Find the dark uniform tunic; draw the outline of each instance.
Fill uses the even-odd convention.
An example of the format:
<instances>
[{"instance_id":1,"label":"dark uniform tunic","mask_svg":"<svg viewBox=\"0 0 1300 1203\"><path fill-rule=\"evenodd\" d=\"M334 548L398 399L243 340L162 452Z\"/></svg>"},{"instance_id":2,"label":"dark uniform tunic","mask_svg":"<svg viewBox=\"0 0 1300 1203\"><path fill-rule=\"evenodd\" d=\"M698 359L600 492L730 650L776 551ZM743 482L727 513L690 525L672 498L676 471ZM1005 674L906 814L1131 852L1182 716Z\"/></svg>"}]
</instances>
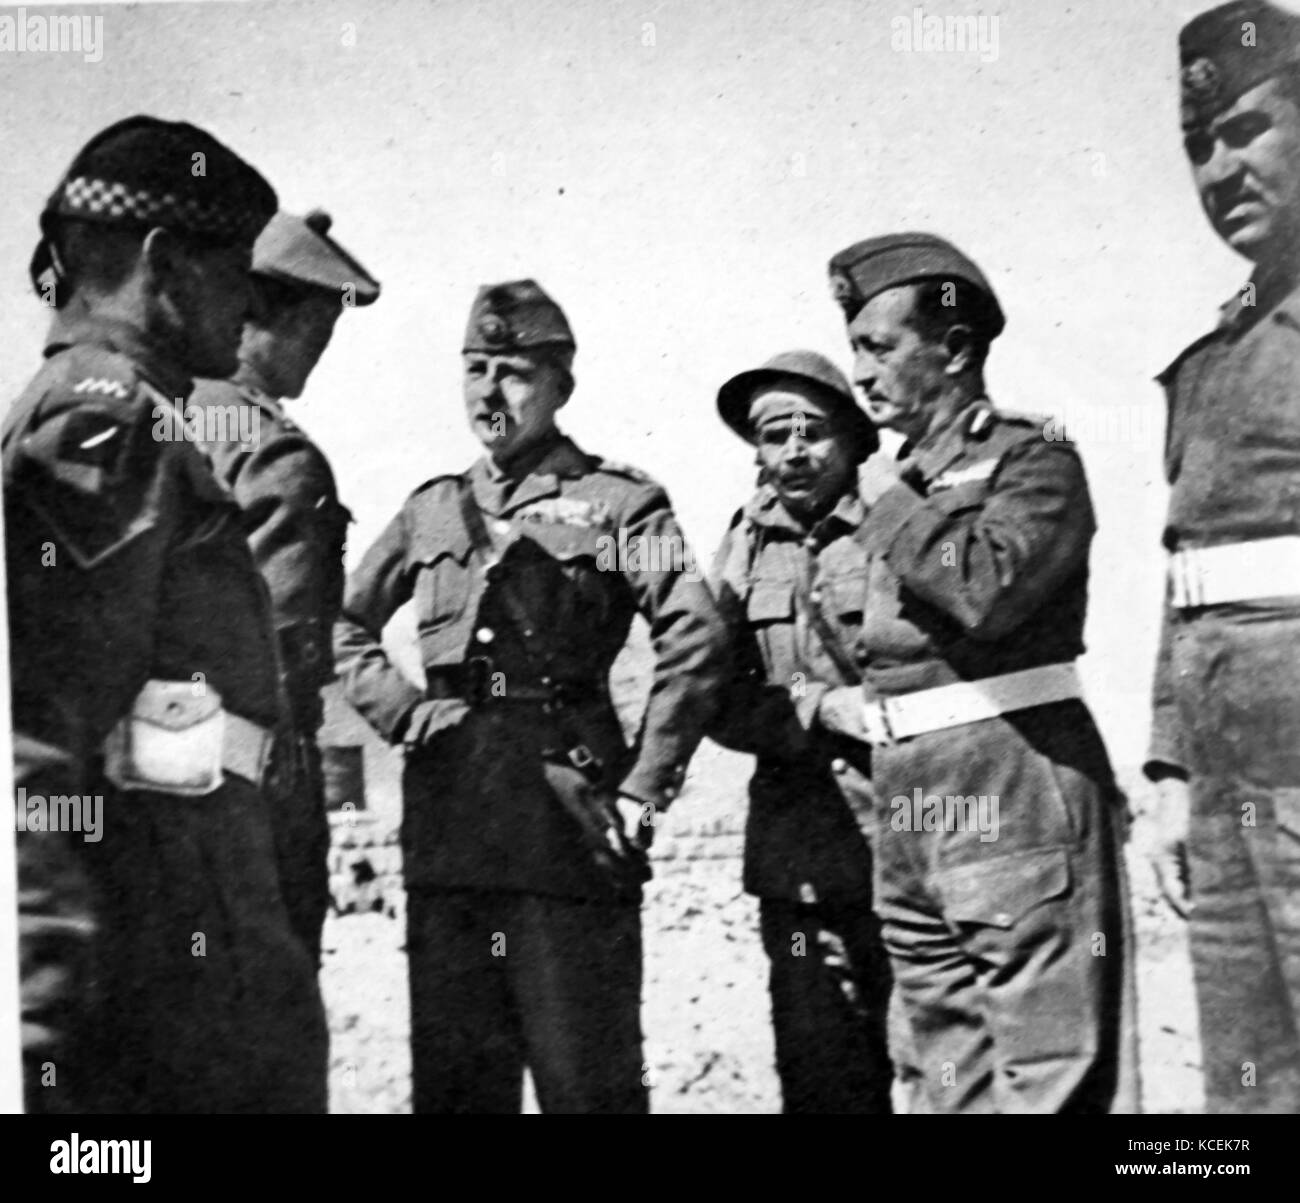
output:
<instances>
[{"instance_id":1,"label":"dark uniform tunic","mask_svg":"<svg viewBox=\"0 0 1300 1203\"><path fill-rule=\"evenodd\" d=\"M848 683L805 617L803 594L810 585L844 649L860 649L867 560L856 533L866 511L857 497L846 497L811 531L789 514L770 487L764 487L737 515L714 560L719 606L734 630L734 675L724 710L708 733L722 744L757 757L750 785L744 869L744 888L760 898L761 930L768 955L776 1052L786 1113L888 1112L893 1077L884 1035L891 975L871 902L871 837L876 815L870 784L870 750L863 744L823 731L815 722L817 706L826 689Z\"/></svg>"},{"instance_id":2,"label":"dark uniform tunic","mask_svg":"<svg viewBox=\"0 0 1300 1203\"><path fill-rule=\"evenodd\" d=\"M266 391L254 370L245 363L230 381L199 381L192 402L206 411L204 434L218 437L203 444L218 477L240 503L253 556L268 586L300 758L284 782L287 796L278 800L276 836L284 895L294 927L318 963L322 926L328 903L327 857L329 840L320 752L315 738L324 716L320 690L333 679L332 631L341 606L344 581L343 559L350 512L339 502L333 473L323 453ZM240 439L240 432L254 436L249 442Z\"/></svg>"},{"instance_id":3,"label":"dark uniform tunic","mask_svg":"<svg viewBox=\"0 0 1300 1203\"><path fill-rule=\"evenodd\" d=\"M873 786L881 807L876 848L876 900L921 1075L920 1109L936 1111L1102 1111L1136 1105L1130 1044L1122 1038L1122 1006L1131 996L1124 974L1131 955L1118 833L1118 796L1104 749L1085 704L1075 699L910 737L873 749ZM1083 650L1088 551L1095 525L1082 465L1071 444L1044 439L1044 420L1018 419L979 401L914 448L905 478L877 499L861 531L870 557L862 636L868 697L894 695L1071 660ZM999 817L996 840L980 839L990 830L915 830L918 796L995 798Z\"/></svg>"},{"instance_id":4,"label":"dark uniform tunic","mask_svg":"<svg viewBox=\"0 0 1300 1203\"><path fill-rule=\"evenodd\" d=\"M112 787L99 773L101 746L148 680L185 681L218 692L226 709L266 728L279 725L284 707L266 595L242 534L238 510L197 450L162 415L189 391L189 381L133 329L85 316L75 299L58 317L43 368L5 418L4 457L12 689L15 729L67 751L79 772L76 793L103 794L104 838L77 848L96 891L94 1067L70 1066L83 1086L87 1109L158 1111L261 1111L324 1110L326 1029L309 959L290 928L279 888L267 798L256 784L228 772L216 792L195 798Z\"/></svg>"},{"instance_id":5,"label":"dark uniform tunic","mask_svg":"<svg viewBox=\"0 0 1300 1203\"><path fill-rule=\"evenodd\" d=\"M1182 768L1191 778L1192 807L1189 837L1192 955L1199 1007L1207 1108L1217 1112L1300 1112L1300 654L1300 600L1295 595L1183 609L1167 606L1154 692L1155 708L1150 762ZM1300 533L1300 291L1277 300L1259 296L1254 307L1230 302L1217 330L1192 345L1161 376L1170 405L1165 468L1172 490L1164 541L1170 552Z\"/></svg>"},{"instance_id":6,"label":"dark uniform tunic","mask_svg":"<svg viewBox=\"0 0 1300 1203\"><path fill-rule=\"evenodd\" d=\"M706 585L680 570L685 545L663 489L639 472L592 457L558 436L520 479L505 477L482 459L464 477L439 477L415 490L349 580L335 649L349 701L389 740L401 740L418 723L424 745L408 752L404 780L403 842L409 910L415 1110L518 1110L522 1066L529 1064L543 1110L645 1110L639 1010L641 971L638 880L597 855L569 807L589 802L593 783L562 755L577 741L599 761L599 784L664 809L677 793L714 701L722 670L722 627ZM654 676L640 737L629 751L608 692L607 676L638 610L649 620L655 655ZM418 689L390 663L379 638L394 610L413 597L427 689ZM461 509L463 479L496 547L492 582ZM509 577L546 649L544 665L522 637L497 581ZM560 688L565 703L558 713L543 708L544 676Z\"/></svg>"}]
</instances>

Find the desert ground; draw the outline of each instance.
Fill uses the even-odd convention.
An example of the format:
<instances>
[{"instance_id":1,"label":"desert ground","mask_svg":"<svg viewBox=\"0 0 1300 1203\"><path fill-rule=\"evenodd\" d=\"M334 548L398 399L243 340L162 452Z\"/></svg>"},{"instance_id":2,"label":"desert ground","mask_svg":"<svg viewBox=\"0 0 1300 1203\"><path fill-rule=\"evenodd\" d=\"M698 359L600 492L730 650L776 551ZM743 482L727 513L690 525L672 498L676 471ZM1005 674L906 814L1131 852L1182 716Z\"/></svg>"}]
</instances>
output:
<instances>
[{"instance_id":1,"label":"desert ground","mask_svg":"<svg viewBox=\"0 0 1300 1203\"><path fill-rule=\"evenodd\" d=\"M763 1113L780 1111L780 1087L774 1071L764 954L757 936L757 902L741 891L741 843L750 760L705 742L692 764L687 784L655 839L655 879L647 886L644 909L645 981L642 1016L654 1113ZM404 954L404 914L396 833L400 815L394 752L367 750L367 811L334 817L335 846L331 855L341 912L326 921L322 982L331 1028L331 1110L349 1113L398 1113L410 1111L407 991ZM1159 901L1151 871L1131 845L1128 854L1136 926L1143 1109L1155 1113L1197 1113L1202 1110L1195 1011L1184 926ZM611 682L628 726L633 726L645 682L643 652L616 666ZM1121 772L1133 810L1145 802L1139 775ZM537 1110L529 1091L525 1109Z\"/></svg>"}]
</instances>

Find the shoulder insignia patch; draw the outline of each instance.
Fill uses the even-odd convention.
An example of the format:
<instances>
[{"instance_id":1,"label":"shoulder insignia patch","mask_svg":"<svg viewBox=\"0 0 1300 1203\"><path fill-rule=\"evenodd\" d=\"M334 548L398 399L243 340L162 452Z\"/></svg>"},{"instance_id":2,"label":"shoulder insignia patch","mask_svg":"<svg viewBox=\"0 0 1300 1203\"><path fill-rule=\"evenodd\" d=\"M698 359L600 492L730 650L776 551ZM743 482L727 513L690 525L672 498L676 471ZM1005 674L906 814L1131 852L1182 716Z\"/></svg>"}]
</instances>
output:
<instances>
[{"instance_id":1,"label":"shoulder insignia patch","mask_svg":"<svg viewBox=\"0 0 1300 1203\"><path fill-rule=\"evenodd\" d=\"M131 388L120 381L104 377L86 377L73 386L73 394L100 395L125 399L131 395Z\"/></svg>"}]
</instances>

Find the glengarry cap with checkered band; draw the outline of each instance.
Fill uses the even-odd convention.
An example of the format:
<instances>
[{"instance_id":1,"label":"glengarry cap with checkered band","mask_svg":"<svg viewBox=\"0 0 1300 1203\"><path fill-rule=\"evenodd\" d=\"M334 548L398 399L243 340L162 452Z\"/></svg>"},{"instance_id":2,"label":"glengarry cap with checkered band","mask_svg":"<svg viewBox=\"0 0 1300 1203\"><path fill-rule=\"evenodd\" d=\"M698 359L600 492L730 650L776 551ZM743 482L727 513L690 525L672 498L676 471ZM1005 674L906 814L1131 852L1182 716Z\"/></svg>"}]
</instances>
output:
<instances>
[{"instance_id":1,"label":"glengarry cap with checkered band","mask_svg":"<svg viewBox=\"0 0 1300 1203\"><path fill-rule=\"evenodd\" d=\"M1005 318L991 286L982 272L970 259L949 242L932 234L916 232L907 232L868 239L857 243L836 254L829 262L832 295L845 312L846 321L851 322L872 297L891 288L926 279L962 280L978 289L987 298L989 311L988 339L998 337L1005 325Z\"/></svg>"},{"instance_id":2,"label":"glengarry cap with checkered band","mask_svg":"<svg viewBox=\"0 0 1300 1203\"><path fill-rule=\"evenodd\" d=\"M278 198L270 185L255 169L205 131L191 125L141 115L122 120L100 132L80 151L47 201L40 219L42 237L31 260L30 275L39 292L44 275L54 267L49 245L61 217L108 224L168 228L220 244L252 244L276 211Z\"/></svg>"},{"instance_id":3,"label":"glengarry cap with checkered band","mask_svg":"<svg viewBox=\"0 0 1300 1203\"><path fill-rule=\"evenodd\" d=\"M277 213L259 236L254 248L252 272L295 288L316 288L339 296L344 289L351 289L351 305L364 306L376 301L380 293L380 284L348 252L328 235L333 221L324 210L313 210L302 217L282 212Z\"/></svg>"},{"instance_id":4,"label":"glengarry cap with checkered band","mask_svg":"<svg viewBox=\"0 0 1300 1203\"><path fill-rule=\"evenodd\" d=\"M1277 73L1300 70L1300 15L1263 0L1234 0L1196 16L1180 32L1179 42L1181 77L1181 120L1184 131L1203 127L1228 108L1243 94Z\"/></svg>"},{"instance_id":5,"label":"glengarry cap with checkered band","mask_svg":"<svg viewBox=\"0 0 1300 1203\"><path fill-rule=\"evenodd\" d=\"M527 279L480 287L473 303L462 351L504 355L543 347L575 349L576 345L564 312L534 280Z\"/></svg>"}]
</instances>

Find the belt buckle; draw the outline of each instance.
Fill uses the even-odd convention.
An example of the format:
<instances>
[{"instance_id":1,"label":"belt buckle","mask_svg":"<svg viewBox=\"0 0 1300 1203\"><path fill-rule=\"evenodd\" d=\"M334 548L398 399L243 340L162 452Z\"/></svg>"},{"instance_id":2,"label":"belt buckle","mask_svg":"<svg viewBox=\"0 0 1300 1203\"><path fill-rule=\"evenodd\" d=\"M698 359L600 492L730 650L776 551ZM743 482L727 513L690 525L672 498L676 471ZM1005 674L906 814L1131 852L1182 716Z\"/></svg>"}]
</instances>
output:
<instances>
[{"instance_id":1,"label":"belt buckle","mask_svg":"<svg viewBox=\"0 0 1300 1203\"><path fill-rule=\"evenodd\" d=\"M494 663L491 657L483 655L474 655L465 660L465 690L467 702L472 706L477 706L483 703L489 695L489 686L493 671Z\"/></svg>"},{"instance_id":2,"label":"belt buckle","mask_svg":"<svg viewBox=\"0 0 1300 1203\"><path fill-rule=\"evenodd\" d=\"M866 701L863 707L862 716L868 742L876 746L891 746L897 744L898 740L895 736L888 706L890 698L877 698Z\"/></svg>"},{"instance_id":3,"label":"belt buckle","mask_svg":"<svg viewBox=\"0 0 1300 1203\"><path fill-rule=\"evenodd\" d=\"M1172 589L1171 604L1178 609L1192 608L1203 605L1205 592L1197 549L1181 549L1173 554L1172 565Z\"/></svg>"}]
</instances>

